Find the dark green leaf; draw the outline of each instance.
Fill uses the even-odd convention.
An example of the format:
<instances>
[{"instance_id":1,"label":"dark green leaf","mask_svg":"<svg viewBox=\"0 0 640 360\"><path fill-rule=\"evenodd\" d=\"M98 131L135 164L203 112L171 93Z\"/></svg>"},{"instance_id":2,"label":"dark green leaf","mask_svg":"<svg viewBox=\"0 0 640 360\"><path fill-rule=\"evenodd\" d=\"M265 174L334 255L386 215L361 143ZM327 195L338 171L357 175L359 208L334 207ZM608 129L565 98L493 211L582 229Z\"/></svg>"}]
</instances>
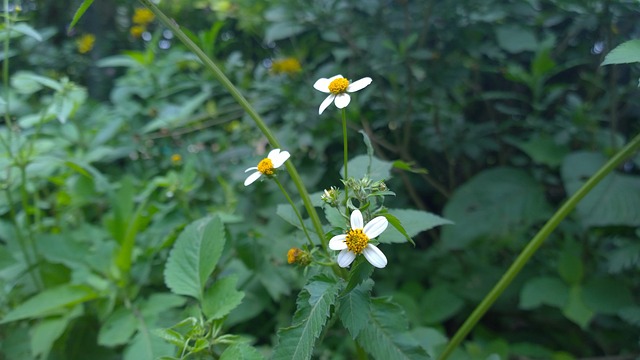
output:
<instances>
[{"instance_id":1,"label":"dark green leaf","mask_svg":"<svg viewBox=\"0 0 640 360\"><path fill-rule=\"evenodd\" d=\"M415 245L412 238L421 232L426 231L438 226L449 224L453 224L451 221L428 212L419 210L407 209L388 209L388 213L383 214L392 226L388 228L380 235L379 239L381 243L401 243L405 240Z\"/></svg>"},{"instance_id":2,"label":"dark green leaf","mask_svg":"<svg viewBox=\"0 0 640 360\"><path fill-rule=\"evenodd\" d=\"M339 304L337 313L342 323L354 339L358 336L359 332L367 325L370 300L370 293L374 283L370 278L369 280L356 287L351 291L350 291L339 299Z\"/></svg>"},{"instance_id":3,"label":"dark green leaf","mask_svg":"<svg viewBox=\"0 0 640 360\"><path fill-rule=\"evenodd\" d=\"M586 283L583 287L582 296L585 304L597 313L614 315L621 309L634 305L634 300L631 291L627 285L623 282L614 278L596 278Z\"/></svg>"},{"instance_id":4,"label":"dark green leaf","mask_svg":"<svg viewBox=\"0 0 640 360\"><path fill-rule=\"evenodd\" d=\"M352 266L350 271L347 285L344 291L345 293L352 290L370 278L373 271L373 266L361 256L355 258L356 260Z\"/></svg>"},{"instance_id":5,"label":"dark green leaf","mask_svg":"<svg viewBox=\"0 0 640 360\"><path fill-rule=\"evenodd\" d=\"M562 309L567 303L569 296L569 288L560 279L552 277L536 277L527 281L520 292L520 302L519 307L522 309L528 310L536 308L542 305L547 305Z\"/></svg>"},{"instance_id":6,"label":"dark green leaf","mask_svg":"<svg viewBox=\"0 0 640 360\"><path fill-rule=\"evenodd\" d=\"M428 359L426 351L419 345L415 339L407 333L408 325L404 312L399 306L385 299L373 299L368 314L368 323L359 333L357 340L358 344L376 359L384 360L391 359L397 360L406 359ZM365 311L364 308L359 311Z\"/></svg>"},{"instance_id":7,"label":"dark green leaf","mask_svg":"<svg viewBox=\"0 0 640 360\"><path fill-rule=\"evenodd\" d=\"M423 311L421 320L428 324L436 324L440 323L454 315L463 307L464 301L453 293L445 286L439 285L427 290L421 302Z\"/></svg>"},{"instance_id":8,"label":"dark green leaf","mask_svg":"<svg viewBox=\"0 0 640 360\"><path fill-rule=\"evenodd\" d=\"M297 301L298 307L294 317L292 326L278 331L278 343L274 350L273 359L293 360L302 359L310 359L312 355L316 340L322 331L330 313L330 308L334 303L341 287L339 283L326 277L320 277L313 281L302 290L299 295Z\"/></svg>"},{"instance_id":9,"label":"dark green leaf","mask_svg":"<svg viewBox=\"0 0 640 360\"><path fill-rule=\"evenodd\" d=\"M583 291L581 287L577 285L575 285L570 289L569 294L568 301L564 307L562 313L569 319L580 326L582 329L586 329L594 314L592 310L587 307L584 303L582 293Z\"/></svg>"},{"instance_id":10,"label":"dark green leaf","mask_svg":"<svg viewBox=\"0 0 640 360\"><path fill-rule=\"evenodd\" d=\"M128 343L131 338L134 334L138 326L138 322L131 310L123 307L117 310L111 314L100 328L98 335L98 344L104 346L111 347Z\"/></svg>"},{"instance_id":11,"label":"dark green leaf","mask_svg":"<svg viewBox=\"0 0 640 360\"><path fill-rule=\"evenodd\" d=\"M264 356L253 347L250 345L243 343L239 343L231 346L226 349L221 355L219 359L222 360L259 360L264 359Z\"/></svg>"},{"instance_id":12,"label":"dark green leaf","mask_svg":"<svg viewBox=\"0 0 640 360\"><path fill-rule=\"evenodd\" d=\"M98 296L96 292L87 286L66 284L56 287L47 289L30 298L7 313L0 323L4 323L23 319L41 317L51 313L61 311L65 308L94 299Z\"/></svg>"},{"instance_id":13,"label":"dark green leaf","mask_svg":"<svg viewBox=\"0 0 640 360\"><path fill-rule=\"evenodd\" d=\"M225 237L223 224L218 217L212 217L197 220L185 228L176 241L167 261L164 273L165 283L175 294L192 296L199 300L203 300L203 290L205 283L217 264L225 243Z\"/></svg>"},{"instance_id":14,"label":"dark green leaf","mask_svg":"<svg viewBox=\"0 0 640 360\"><path fill-rule=\"evenodd\" d=\"M546 220L550 212L550 208L545 199L544 189L538 182L525 172L510 168L493 168L482 172L457 189L445 207L443 214L445 218L452 220L457 225L444 227L442 231L442 245L448 249L460 249L478 238L489 238L494 242L498 240L514 240L526 233L529 227L539 221Z\"/></svg>"}]
</instances>

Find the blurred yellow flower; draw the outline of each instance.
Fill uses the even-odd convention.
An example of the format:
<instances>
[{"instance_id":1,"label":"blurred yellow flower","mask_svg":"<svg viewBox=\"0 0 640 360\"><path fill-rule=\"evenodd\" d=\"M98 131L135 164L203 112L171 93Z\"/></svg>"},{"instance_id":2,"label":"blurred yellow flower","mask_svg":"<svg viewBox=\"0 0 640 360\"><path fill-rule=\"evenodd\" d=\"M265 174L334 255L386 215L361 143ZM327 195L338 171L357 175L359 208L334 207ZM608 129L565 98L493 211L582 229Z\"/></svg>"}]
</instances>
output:
<instances>
[{"instance_id":1,"label":"blurred yellow flower","mask_svg":"<svg viewBox=\"0 0 640 360\"><path fill-rule=\"evenodd\" d=\"M141 25L135 25L130 28L130 35L135 38L140 38L143 32L146 31L146 27Z\"/></svg>"},{"instance_id":2,"label":"blurred yellow flower","mask_svg":"<svg viewBox=\"0 0 640 360\"><path fill-rule=\"evenodd\" d=\"M180 162L181 162L182 158L180 154L173 154L171 157L171 159L172 163L176 164Z\"/></svg>"},{"instance_id":3,"label":"blurred yellow flower","mask_svg":"<svg viewBox=\"0 0 640 360\"><path fill-rule=\"evenodd\" d=\"M94 46L96 37L92 34L85 34L80 37L80 38L76 40L76 45L79 53L84 54L92 50Z\"/></svg>"},{"instance_id":4,"label":"blurred yellow flower","mask_svg":"<svg viewBox=\"0 0 640 360\"><path fill-rule=\"evenodd\" d=\"M145 8L136 8L133 15L132 20L134 24L141 25L146 25L150 23L155 19L155 15L149 9Z\"/></svg>"},{"instance_id":5,"label":"blurred yellow flower","mask_svg":"<svg viewBox=\"0 0 640 360\"><path fill-rule=\"evenodd\" d=\"M278 59L274 60L271 67L271 72L274 74L292 74L297 73L301 71L301 64L296 58L288 57L289 58Z\"/></svg>"}]
</instances>

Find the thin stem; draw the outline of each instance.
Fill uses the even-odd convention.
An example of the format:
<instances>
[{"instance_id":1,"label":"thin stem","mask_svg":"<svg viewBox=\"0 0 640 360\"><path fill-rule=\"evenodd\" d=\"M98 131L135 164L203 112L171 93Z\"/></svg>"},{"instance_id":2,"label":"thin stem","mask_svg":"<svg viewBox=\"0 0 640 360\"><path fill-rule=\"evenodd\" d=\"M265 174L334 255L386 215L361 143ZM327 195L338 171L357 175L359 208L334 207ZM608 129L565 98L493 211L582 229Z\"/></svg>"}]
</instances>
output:
<instances>
[{"instance_id":1,"label":"thin stem","mask_svg":"<svg viewBox=\"0 0 640 360\"><path fill-rule=\"evenodd\" d=\"M272 177L291 206L300 223L302 229L305 235L308 240L310 245L310 249L314 248L315 246L304 224L302 217L294 203L286 190L276 176Z\"/></svg>"},{"instance_id":2,"label":"thin stem","mask_svg":"<svg viewBox=\"0 0 640 360\"><path fill-rule=\"evenodd\" d=\"M559 224L575 207L581 199L585 196L607 175L637 150L640 146L640 134L639 134L614 156L592 176L588 179L582 187L567 200L547 222L527 245L500 280L466 320L454 336L438 359L445 360L456 348L512 281L545 240Z\"/></svg>"},{"instance_id":3,"label":"thin stem","mask_svg":"<svg viewBox=\"0 0 640 360\"><path fill-rule=\"evenodd\" d=\"M201 60L203 64L231 95L254 121L273 148L281 148L280 144L266 124L246 99L217 66L179 27L177 23L168 17L154 4L149 0L139 0L144 6L148 8L157 16L159 20L173 32L179 40ZM327 243L319 216L312 203L307 190L301 178L292 162L288 161L285 165L289 174L297 189L302 200L323 248L327 249Z\"/></svg>"},{"instance_id":4,"label":"thin stem","mask_svg":"<svg viewBox=\"0 0 640 360\"><path fill-rule=\"evenodd\" d=\"M344 107L342 110L342 120L343 142L343 150L344 172L344 179L347 180L348 178L348 144L347 127L346 114L346 110ZM348 186L345 186L345 202L347 202L349 197L348 194Z\"/></svg>"}]
</instances>

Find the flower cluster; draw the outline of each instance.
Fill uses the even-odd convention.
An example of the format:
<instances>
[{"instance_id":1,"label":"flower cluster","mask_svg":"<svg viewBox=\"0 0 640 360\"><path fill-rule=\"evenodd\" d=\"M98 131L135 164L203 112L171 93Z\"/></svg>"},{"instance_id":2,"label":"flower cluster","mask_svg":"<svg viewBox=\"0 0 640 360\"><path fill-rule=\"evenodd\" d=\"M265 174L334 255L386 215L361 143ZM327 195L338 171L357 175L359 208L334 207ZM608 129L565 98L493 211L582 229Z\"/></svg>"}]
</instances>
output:
<instances>
[{"instance_id":1,"label":"flower cluster","mask_svg":"<svg viewBox=\"0 0 640 360\"><path fill-rule=\"evenodd\" d=\"M83 54L87 53L93 49L95 43L96 37L92 34L85 34L76 40L76 44L78 52L82 54Z\"/></svg>"},{"instance_id":2,"label":"flower cluster","mask_svg":"<svg viewBox=\"0 0 640 360\"><path fill-rule=\"evenodd\" d=\"M133 38L138 38L147 30L147 26L156 18L153 12L146 8L136 8L132 17L132 21L133 25L130 29L130 33Z\"/></svg>"},{"instance_id":3,"label":"flower cluster","mask_svg":"<svg viewBox=\"0 0 640 360\"><path fill-rule=\"evenodd\" d=\"M276 75L277 74L285 74L290 75L295 74L300 72L302 68L300 62L295 58L290 57L286 58L273 60L270 70L272 74Z\"/></svg>"}]
</instances>

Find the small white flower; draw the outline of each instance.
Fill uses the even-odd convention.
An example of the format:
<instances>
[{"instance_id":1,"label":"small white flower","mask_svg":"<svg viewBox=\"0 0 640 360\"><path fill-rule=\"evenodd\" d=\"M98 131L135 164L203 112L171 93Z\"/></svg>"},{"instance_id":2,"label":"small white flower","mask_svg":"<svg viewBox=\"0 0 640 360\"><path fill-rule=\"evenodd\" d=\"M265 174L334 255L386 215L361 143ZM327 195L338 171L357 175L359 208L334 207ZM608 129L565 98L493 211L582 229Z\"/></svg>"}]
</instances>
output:
<instances>
[{"instance_id":1,"label":"small white flower","mask_svg":"<svg viewBox=\"0 0 640 360\"><path fill-rule=\"evenodd\" d=\"M245 173L250 171L255 170L255 172L249 175L245 181L243 185L247 186L253 183L263 175L270 176L274 174L276 169L283 165L286 160L290 158L290 153L286 151L280 151L280 149L275 149L270 151L267 157L263 159L258 163L257 167L251 167L245 170Z\"/></svg>"},{"instance_id":2,"label":"small white flower","mask_svg":"<svg viewBox=\"0 0 640 360\"><path fill-rule=\"evenodd\" d=\"M329 93L329 95L321 104L319 110L319 114L322 114L325 109L335 100L335 106L340 109L345 108L350 102L350 96L348 93L359 91L369 85L372 81L372 79L368 77L363 78L352 83L341 75L337 75L330 78L322 78L316 81L313 86L315 89L324 93Z\"/></svg>"},{"instance_id":3,"label":"small white flower","mask_svg":"<svg viewBox=\"0 0 640 360\"><path fill-rule=\"evenodd\" d=\"M329 241L329 248L332 250L340 250L337 259L338 265L343 268L349 266L355 259L356 255L363 254L369 263L378 268L384 268L387 264L387 259L383 253L374 245L369 243L370 240L380 235L388 226L388 220L382 216L378 216L365 225L363 225L363 217L361 211L356 209L350 216L351 229L346 232L348 233L335 236Z\"/></svg>"}]
</instances>

